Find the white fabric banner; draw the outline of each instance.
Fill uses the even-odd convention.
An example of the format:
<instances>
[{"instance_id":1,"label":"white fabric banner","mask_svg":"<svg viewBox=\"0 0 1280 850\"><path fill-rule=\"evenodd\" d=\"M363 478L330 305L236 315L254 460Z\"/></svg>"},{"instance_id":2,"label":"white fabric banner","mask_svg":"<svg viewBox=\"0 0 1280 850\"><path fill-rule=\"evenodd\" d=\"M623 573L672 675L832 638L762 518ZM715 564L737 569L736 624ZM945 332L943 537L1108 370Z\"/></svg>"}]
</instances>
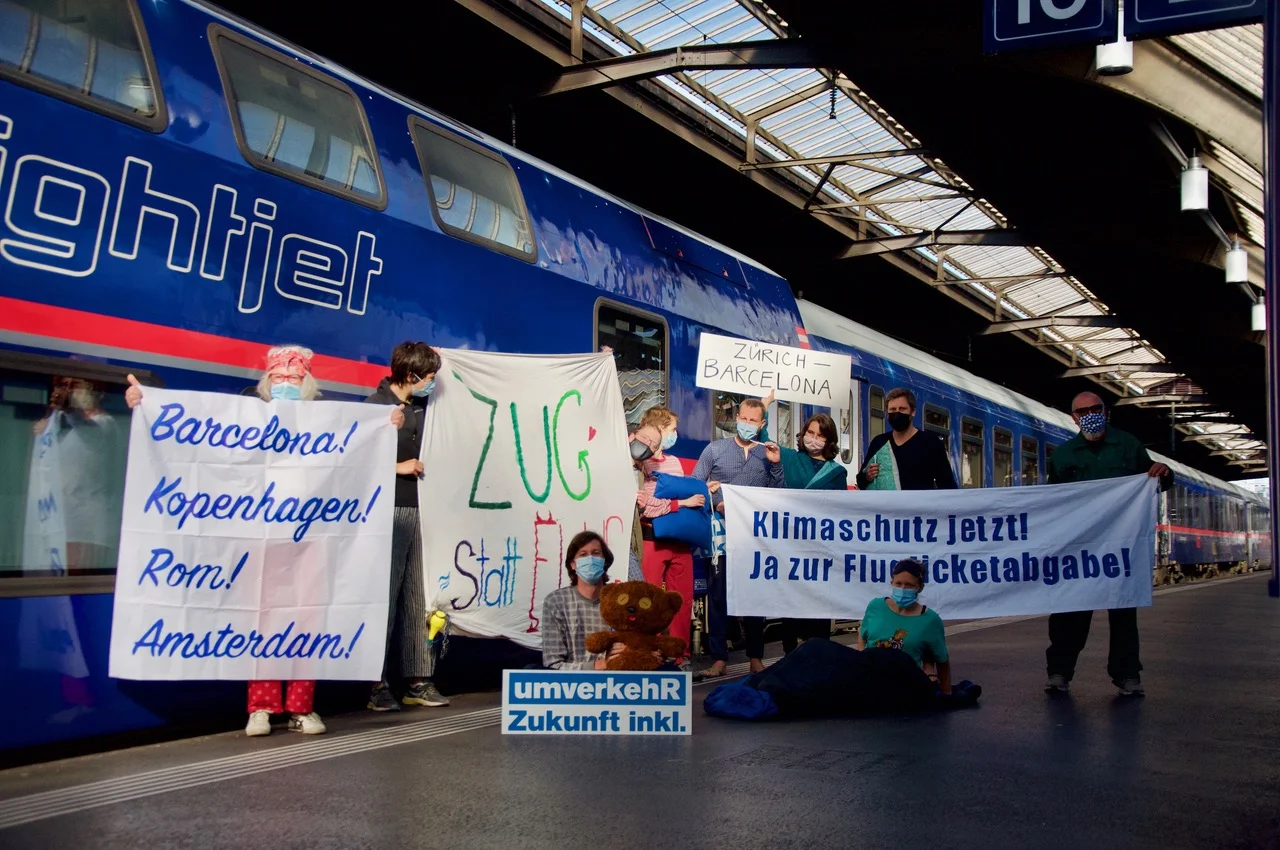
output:
<instances>
[{"instance_id":1,"label":"white fabric banner","mask_svg":"<svg viewBox=\"0 0 1280 850\"><path fill-rule=\"evenodd\" d=\"M131 679L322 679L375 681L381 676L387 621L396 436L387 406L322 401L294 402L147 388L132 418L110 652L110 676Z\"/></svg>"},{"instance_id":2,"label":"white fabric banner","mask_svg":"<svg viewBox=\"0 0 1280 850\"><path fill-rule=\"evenodd\" d=\"M424 473L420 487L426 588L430 605L445 612L455 626L473 635L508 638L531 648L540 648L540 620L544 596L569 582L563 565L569 540L581 530L599 531L615 554L611 577L625 579L636 493L617 372L611 354L563 355L515 355L445 349L434 393L425 413L422 458Z\"/></svg>"},{"instance_id":3,"label":"white fabric banner","mask_svg":"<svg viewBox=\"0 0 1280 850\"><path fill-rule=\"evenodd\" d=\"M696 383L700 387L763 398L773 391L778 399L831 407L846 406L851 383L851 357L847 355L721 336L704 332L700 336Z\"/></svg>"},{"instance_id":4,"label":"white fabric banner","mask_svg":"<svg viewBox=\"0 0 1280 850\"><path fill-rule=\"evenodd\" d=\"M861 618L869 601L889 594L890 569L896 561L910 556L926 564L929 576L921 600L945 618L976 618L1146 606L1151 605L1158 480L1140 475L1083 483L1029 487L922 491L812 491L724 486L727 535L727 601L730 614L806 618Z\"/></svg>"}]
</instances>

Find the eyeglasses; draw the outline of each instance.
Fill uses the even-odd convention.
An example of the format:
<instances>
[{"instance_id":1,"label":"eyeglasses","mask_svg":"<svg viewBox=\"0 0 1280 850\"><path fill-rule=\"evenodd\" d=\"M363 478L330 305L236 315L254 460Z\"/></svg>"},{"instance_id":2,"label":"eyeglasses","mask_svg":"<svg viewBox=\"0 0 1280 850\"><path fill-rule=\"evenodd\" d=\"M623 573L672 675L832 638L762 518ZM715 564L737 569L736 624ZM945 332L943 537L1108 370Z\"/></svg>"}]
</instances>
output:
<instances>
[{"instance_id":1,"label":"eyeglasses","mask_svg":"<svg viewBox=\"0 0 1280 850\"><path fill-rule=\"evenodd\" d=\"M276 385L284 383L299 384L303 381L303 377L296 375L287 375L273 374L269 376L271 383Z\"/></svg>"},{"instance_id":2,"label":"eyeglasses","mask_svg":"<svg viewBox=\"0 0 1280 850\"><path fill-rule=\"evenodd\" d=\"M1105 408L1103 404L1099 404L1081 408L1077 408L1072 411L1076 416L1083 416L1089 414L1102 414Z\"/></svg>"}]
</instances>

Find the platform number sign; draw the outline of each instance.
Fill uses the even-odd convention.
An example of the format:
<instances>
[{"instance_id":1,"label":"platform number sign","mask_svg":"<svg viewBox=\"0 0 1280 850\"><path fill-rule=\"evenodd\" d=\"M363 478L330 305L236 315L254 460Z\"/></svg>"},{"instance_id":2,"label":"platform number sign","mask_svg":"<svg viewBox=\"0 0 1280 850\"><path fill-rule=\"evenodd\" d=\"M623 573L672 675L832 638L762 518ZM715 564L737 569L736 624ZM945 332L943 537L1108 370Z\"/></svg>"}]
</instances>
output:
<instances>
[{"instance_id":1,"label":"platform number sign","mask_svg":"<svg viewBox=\"0 0 1280 850\"><path fill-rule=\"evenodd\" d=\"M1117 33L1116 0L987 0L984 4L984 51L989 54L1014 50L1040 48L1066 44L1099 43L1115 40Z\"/></svg>"}]
</instances>

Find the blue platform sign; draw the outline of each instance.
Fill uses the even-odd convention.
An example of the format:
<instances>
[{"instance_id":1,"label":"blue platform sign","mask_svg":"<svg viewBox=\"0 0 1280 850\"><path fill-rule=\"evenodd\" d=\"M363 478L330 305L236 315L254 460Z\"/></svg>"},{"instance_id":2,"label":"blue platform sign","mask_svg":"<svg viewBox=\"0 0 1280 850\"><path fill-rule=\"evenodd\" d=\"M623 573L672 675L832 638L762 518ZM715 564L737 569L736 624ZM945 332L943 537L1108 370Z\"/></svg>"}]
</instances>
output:
<instances>
[{"instance_id":1,"label":"blue platform sign","mask_svg":"<svg viewBox=\"0 0 1280 850\"><path fill-rule=\"evenodd\" d=\"M1097 44L1116 40L1118 31L1117 0L984 0L984 52L990 54L1018 50L1077 44Z\"/></svg>"},{"instance_id":2,"label":"blue platform sign","mask_svg":"<svg viewBox=\"0 0 1280 850\"><path fill-rule=\"evenodd\" d=\"M1262 22L1267 0L1126 0L1124 11L1124 31L1127 38L1134 39L1168 35Z\"/></svg>"}]
</instances>

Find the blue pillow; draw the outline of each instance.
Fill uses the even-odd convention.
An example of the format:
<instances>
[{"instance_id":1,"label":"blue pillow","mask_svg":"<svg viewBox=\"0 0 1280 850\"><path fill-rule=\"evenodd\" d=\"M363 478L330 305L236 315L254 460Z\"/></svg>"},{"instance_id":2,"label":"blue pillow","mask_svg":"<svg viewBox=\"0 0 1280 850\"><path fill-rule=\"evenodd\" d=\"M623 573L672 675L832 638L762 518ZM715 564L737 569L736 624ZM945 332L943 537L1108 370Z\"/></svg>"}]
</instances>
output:
<instances>
[{"instance_id":1,"label":"blue pillow","mask_svg":"<svg viewBox=\"0 0 1280 850\"><path fill-rule=\"evenodd\" d=\"M700 548L709 552L712 548L711 517L711 498L705 482L700 479L688 476L657 473L655 498L669 500L681 500L699 494L704 496L705 502L702 508L682 507L678 510L652 519L655 538L677 540L693 548Z\"/></svg>"}]
</instances>

